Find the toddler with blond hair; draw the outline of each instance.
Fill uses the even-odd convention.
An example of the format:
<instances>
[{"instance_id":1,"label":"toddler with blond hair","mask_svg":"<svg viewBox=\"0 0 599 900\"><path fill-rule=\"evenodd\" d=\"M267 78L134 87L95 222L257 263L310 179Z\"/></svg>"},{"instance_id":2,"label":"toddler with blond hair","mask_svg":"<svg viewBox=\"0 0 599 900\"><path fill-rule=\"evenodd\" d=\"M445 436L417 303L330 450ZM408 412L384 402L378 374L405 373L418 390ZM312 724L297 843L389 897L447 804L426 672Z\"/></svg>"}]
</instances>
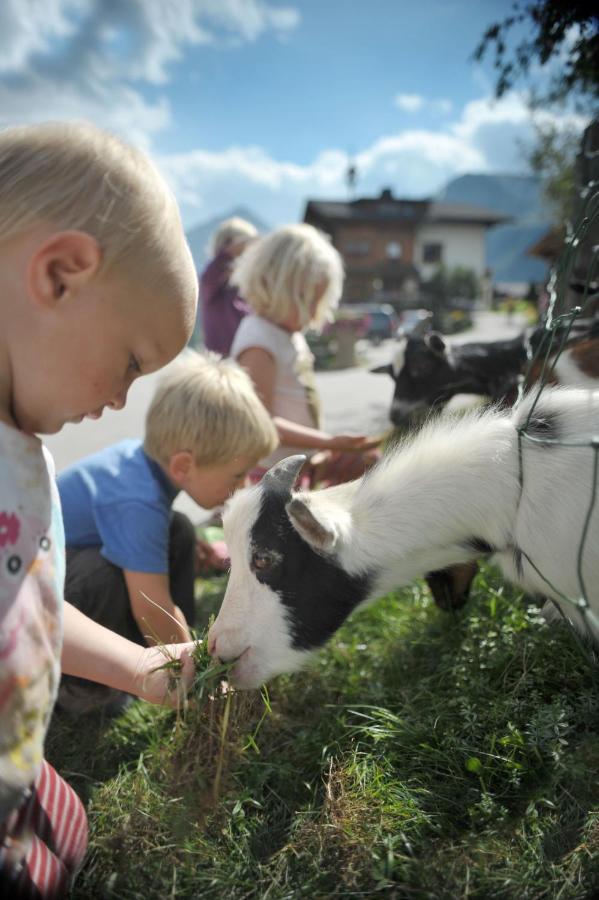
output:
<instances>
[{"instance_id":1,"label":"toddler with blond hair","mask_svg":"<svg viewBox=\"0 0 599 900\"><path fill-rule=\"evenodd\" d=\"M0 896L63 897L84 856L87 838L86 814L76 794L43 758L44 742L62 670L156 702L177 705L193 678L192 644L173 643L166 652L181 660L181 676L174 690L159 649L142 647L98 625L64 600L64 533L52 461L37 435L58 432L65 423L100 417L105 408L121 409L134 378L163 367L183 349L193 328L197 299L197 279L174 198L148 159L116 138L85 123L58 123L5 129L0 134Z\"/></svg>"}]
</instances>

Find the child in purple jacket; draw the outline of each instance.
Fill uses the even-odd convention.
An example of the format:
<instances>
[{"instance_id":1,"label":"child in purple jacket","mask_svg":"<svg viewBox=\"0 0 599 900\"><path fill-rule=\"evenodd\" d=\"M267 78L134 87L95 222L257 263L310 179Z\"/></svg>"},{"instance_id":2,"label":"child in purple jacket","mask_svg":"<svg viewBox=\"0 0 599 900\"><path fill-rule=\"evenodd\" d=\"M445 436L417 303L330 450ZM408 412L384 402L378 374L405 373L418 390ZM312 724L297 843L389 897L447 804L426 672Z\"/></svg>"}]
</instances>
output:
<instances>
[{"instance_id":1,"label":"child in purple jacket","mask_svg":"<svg viewBox=\"0 0 599 900\"><path fill-rule=\"evenodd\" d=\"M224 220L217 229L212 238L212 248L213 258L204 270L200 278L200 312L203 335L203 342L206 349L216 352L223 356L228 356L232 342L241 319L251 310L239 295L236 287L229 283L233 261L257 235L257 230L252 224L239 217Z\"/></svg>"}]
</instances>

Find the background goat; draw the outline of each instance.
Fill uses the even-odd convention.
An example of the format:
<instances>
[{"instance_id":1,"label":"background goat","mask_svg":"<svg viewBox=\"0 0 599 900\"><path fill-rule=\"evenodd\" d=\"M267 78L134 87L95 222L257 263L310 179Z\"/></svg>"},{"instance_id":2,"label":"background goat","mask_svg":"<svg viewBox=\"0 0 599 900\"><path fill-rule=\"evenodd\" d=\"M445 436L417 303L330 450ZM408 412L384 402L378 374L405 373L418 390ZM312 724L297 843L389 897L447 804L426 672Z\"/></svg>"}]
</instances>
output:
<instances>
[{"instance_id":1,"label":"background goat","mask_svg":"<svg viewBox=\"0 0 599 900\"><path fill-rule=\"evenodd\" d=\"M580 597L577 556L591 497L594 457L590 442L599 432L599 392L547 388L537 404L526 431L541 442L523 441L524 486L519 481L518 429L527 421L532 397L525 400L516 412L490 411L453 420L444 418L432 422L358 481L310 493L291 492L304 457L288 457L269 471L259 485L238 492L227 504L224 516L225 537L231 554L231 574L220 613L209 634L209 652L235 664L231 678L240 687L255 687L276 674L300 668L311 650L323 645L356 607L428 572L492 554L508 578L533 593L560 598L530 564L530 560L564 596ZM599 513L595 513L585 545L583 573L592 610L599 612ZM576 619L577 611L566 602L563 608L567 615ZM561 446L557 441L585 442L585 446Z\"/></svg>"},{"instance_id":2,"label":"background goat","mask_svg":"<svg viewBox=\"0 0 599 900\"><path fill-rule=\"evenodd\" d=\"M410 335L399 340L391 363L374 368L372 372L390 375L396 383L389 418L398 427L407 424L412 417L421 415L434 406L441 406L458 394L482 395L510 406L516 398L519 381L527 366L527 352L536 352L542 341L549 337L544 327L538 327L528 337L524 334L510 340L483 342L467 342L449 347L437 332L429 332L423 336ZM549 378L552 383L595 389L599 388L599 319L577 321ZM540 373L540 361L530 371L529 383L536 381ZM557 329L553 349L555 355L561 344L562 329Z\"/></svg>"}]
</instances>

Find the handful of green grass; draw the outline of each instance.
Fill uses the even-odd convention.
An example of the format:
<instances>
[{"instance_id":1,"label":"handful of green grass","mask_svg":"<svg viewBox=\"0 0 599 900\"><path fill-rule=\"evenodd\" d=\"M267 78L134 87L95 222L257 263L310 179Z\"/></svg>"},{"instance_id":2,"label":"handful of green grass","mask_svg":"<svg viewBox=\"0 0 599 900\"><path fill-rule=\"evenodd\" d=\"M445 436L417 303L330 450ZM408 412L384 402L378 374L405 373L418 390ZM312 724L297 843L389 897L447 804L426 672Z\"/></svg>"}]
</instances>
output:
<instances>
[{"instance_id":1,"label":"handful of green grass","mask_svg":"<svg viewBox=\"0 0 599 900\"><path fill-rule=\"evenodd\" d=\"M203 797L202 807L216 803L221 795L225 773L229 770L231 762L247 749L252 748L258 753L255 736L267 712L258 692L237 692L229 685L227 677L233 665L216 662L208 653L207 630L204 635L196 640L192 653L195 669L195 675L180 722L180 743L174 768L177 773L177 780L188 786L195 780L200 782L200 790Z\"/></svg>"},{"instance_id":2,"label":"handful of green grass","mask_svg":"<svg viewBox=\"0 0 599 900\"><path fill-rule=\"evenodd\" d=\"M219 690L223 691L223 686L227 684L227 677L233 664L216 662L209 654L207 636L202 639L196 640L192 655L195 667L195 676L190 692L190 696L199 702L214 695Z\"/></svg>"},{"instance_id":3,"label":"handful of green grass","mask_svg":"<svg viewBox=\"0 0 599 900\"><path fill-rule=\"evenodd\" d=\"M178 783L188 786L196 780L204 797L208 790L213 803L220 797L223 775L228 763L235 755L250 748L259 753L255 740L256 734L269 709L268 698L263 695L263 707L257 726L252 727L251 720L255 720L257 705L261 703L257 692L235 692L226 679L233 665L216 661L209 655L207 635L212 622L212 617L203 635L195 640L191 655L194 663L195 671L193 682L185 697L181 682L182 664L180 659L169 655L167 648L163 645L164 661L158 668L168 671L168 689L184 698L179 708L176 744L178 749L174 752L172 769Z\"/></svg>"}]
</instances>

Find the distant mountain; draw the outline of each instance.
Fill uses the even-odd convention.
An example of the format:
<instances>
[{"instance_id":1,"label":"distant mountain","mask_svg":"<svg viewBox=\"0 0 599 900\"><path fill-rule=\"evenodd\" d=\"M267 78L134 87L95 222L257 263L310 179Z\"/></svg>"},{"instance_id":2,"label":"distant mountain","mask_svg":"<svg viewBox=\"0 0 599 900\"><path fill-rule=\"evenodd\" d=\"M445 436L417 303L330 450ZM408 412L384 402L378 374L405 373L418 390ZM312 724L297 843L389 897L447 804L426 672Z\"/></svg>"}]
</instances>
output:
<instances>
[{"instance_id":1,"label":"distant mountain","mask_svg":"<svg viewBox=\"0 0 599 900\"><path fill-rule=\"evenodd\" d=\"M257 228L259 232L264 233L270 230L270 226L268 225L250 210L244 207L237 207L193 227L187 231L186 235L197 270L201 271L208 260L208 247L211 236L221 222L232 217L240 217L250 222Z\"/></svg>"},{"instance_id":2,"label":"distant mountain","mask_svg":"<svg viewBox=\"0 0 599 900\"><path fill-rule=\"evenodd\" d=\"M531 175L510 175L468 174L452 179L442 191L437 199L445 201L463 202L483 206L510 216L522 221L547 221L549 214L543 200L539 179Z\"/></svg>"},{"instance_id":3,"label":"distant mountain","mask_svg":"<svg viewBox=\"0 0 599 900\"><path fill-rule=\"evenodd\" d=\"M448 202L462 202L485 207L512 217L512 222L489 229L487 233L487 262L492 271L493 282L520 282L541 281L545 279L547 268L544 262L528 255L527 251L552 224L551 216L543 200L539 179L526 175L473 175L467 174L454 179L442 190L436 199Z\"/></svg>"}]
</instances>

